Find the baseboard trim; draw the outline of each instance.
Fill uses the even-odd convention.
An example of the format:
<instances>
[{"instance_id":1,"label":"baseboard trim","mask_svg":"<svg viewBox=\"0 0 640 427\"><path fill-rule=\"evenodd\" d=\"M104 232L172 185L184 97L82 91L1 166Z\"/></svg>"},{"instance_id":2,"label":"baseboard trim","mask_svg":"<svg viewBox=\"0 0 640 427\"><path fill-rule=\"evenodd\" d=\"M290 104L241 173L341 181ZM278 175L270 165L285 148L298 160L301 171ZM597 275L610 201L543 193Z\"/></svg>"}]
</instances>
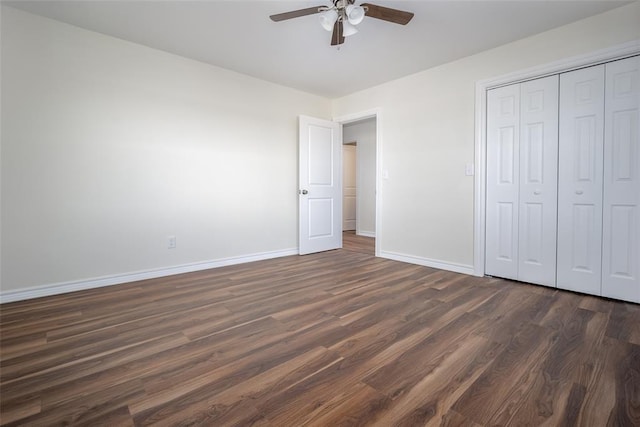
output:
<instances>
[{"instance_id":1,"label":"baseboard trim","mask_svg":"<svg viewBox=\"0 0 640 427\"><path fill-rule=\"evenodd\" d=\"M474 269L472 265L468 265L452 263L404 254L386 251L380 251L380 257L403 262L449 271L470 275L474 275Z\"/></svg>"},{"instance_id":2,"label":"baseboard trim","mask_svg":"<svg viewBox=\"0 0 640 427\"><path fill-rule=\"evenodd\" d=\"M298 255L298 248L258 253L242 256L225 258L202 262L186 264L165 268L155 269L115 275L106 276L84 280L56 283L23 289L0 292L0 303L6 303L90 289L149 279L157 278L238 264L294 255Z\"/></svg>"},{"instance_id":3,"label":"baseboard trim","mask_svg":"<svg viewBox=\"0 0 640 427\"><path fill-rule=\"evenodd\" d=\"M360 236L374 238L376 237L375 232L368 231L364 231L361 230L356 232L356 234Z\"/></svg>"}]
</instances>

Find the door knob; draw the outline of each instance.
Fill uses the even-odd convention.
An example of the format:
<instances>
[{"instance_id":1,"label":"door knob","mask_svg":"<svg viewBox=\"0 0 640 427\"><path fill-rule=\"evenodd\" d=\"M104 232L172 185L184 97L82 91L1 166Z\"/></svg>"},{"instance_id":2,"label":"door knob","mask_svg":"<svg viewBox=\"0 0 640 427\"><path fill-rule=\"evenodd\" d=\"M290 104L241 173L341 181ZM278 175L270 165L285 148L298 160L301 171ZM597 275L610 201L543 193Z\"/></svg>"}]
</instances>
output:
<instances>
[{"instance_id":1,"label":"door knob","mask_svg":"<svg viewBox=\"0 0 640 427\"><path fill-rule=\"evenodd\" d=\"M577 190L576 189L575 194L580 195L584 194L583 193L583 191L581 190Z\"/></svg>"},{"instance_id":2,"label":"door knob","mask_svg":"<svg viewBox=\"0 0 640 427\"><path fill-rule=\"evenodd\" d=\"M308 194L308 191L305 189L301 190L300 193L304 195Z\"/></svg>"},{"instance_id":3,"label":"door knob","mask_svg":"<svg viewBox=\"0 0 640 427\"><path fill-rule=\"evenodd\" d=\"M534 195L539 195L541 194L541 190L536 190L532 193L534 193Z\"/></svg>"}]
</instances>

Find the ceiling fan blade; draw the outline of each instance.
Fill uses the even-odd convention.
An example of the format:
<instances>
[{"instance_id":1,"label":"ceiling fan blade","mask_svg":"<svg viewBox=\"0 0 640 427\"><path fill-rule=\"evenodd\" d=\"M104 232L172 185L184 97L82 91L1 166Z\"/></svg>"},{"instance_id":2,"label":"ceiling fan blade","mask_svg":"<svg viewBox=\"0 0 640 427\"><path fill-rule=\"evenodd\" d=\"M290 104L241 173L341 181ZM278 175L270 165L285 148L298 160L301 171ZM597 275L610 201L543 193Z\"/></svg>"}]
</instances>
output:
<instances>
[{"instance_id":1,"label":"ceiling fan blade","mask_svg":"<svg viewBox=\"0 0 640 427\"><path fill-rule=\"evenodd\" d=\"M337 20L334 25L332 36L331 45L333 46L343 44L345 40L345 38L343 34L343 24L341 20Z\"/></svg>"},{"instance_id":2,"label":"ceiling fan blade","mask_svg":"<svg viewBox=\"0 0 640 427\"><path fill-rule=\"evenodd\" d=\"M410 12L403 11L396 9L384 7L366 3L360 5L365 8L366 12L365 15L374 18L379 19L398 24L405 25L413 18L414 14Z\"/></svg>"},{"instance_id":3,"label":"ceiling fan blade","mask_svg":"<svg viewBox=\"0 0 640 427\"><path fill-rule=\"evenodd\" d=\"M269 16L272 21L277 22L294 18L315 14L320 12L320 10L325 6L318 6L292 11L273 15Z\"/></svg>"}]
</instances>

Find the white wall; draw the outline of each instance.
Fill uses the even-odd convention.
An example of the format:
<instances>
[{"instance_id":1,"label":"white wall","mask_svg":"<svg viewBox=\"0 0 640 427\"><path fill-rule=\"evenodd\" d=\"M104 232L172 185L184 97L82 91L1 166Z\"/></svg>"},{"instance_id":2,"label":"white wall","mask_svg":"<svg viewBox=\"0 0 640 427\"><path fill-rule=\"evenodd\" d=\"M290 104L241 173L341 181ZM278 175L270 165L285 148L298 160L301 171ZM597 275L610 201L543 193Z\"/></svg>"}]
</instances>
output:
<instances>
[{"instance_id":1,"label":"white wall","mask_svg":"<svg viewBox=\"0 0 640 427\"><path fill-rule=\"evenodd\" d=\"M2 258L1 288L3 293L35 287L250 255L273 256L297 249L297 115L304 114L329 119L331 101L204 64L8 8L2 6L2 128L1 132ZM167 250L167 236L177 237L177 249Z\"/></svg>"},{"instance_id":2,"label":"white wall","mask_svg":"<svg viewBox=\"0 0 640 427\"><path fill-rule=\"evenodd\" d=\"M382 205L380 233L377 237L382 256L473 272L473 177L465 176L465 164L474 162L474 94L476 81L582 54L640 38L640 3L636 2L609 12L394 81L333 101L333 115L339 117L379 108L383 113L379 122L382 135L381 148L381 170L387 170L390 178L380 180Z\"/></svg>"},{"instance_id":3,"label":"white wall","mask_svg":"<svg viewBox=\"0 0 640 427\"><path fill-rule=\"evenodd\" d=\"M343 142L357 142L357 185L356 234L375 237L375 202L376 174L375 170L376 166L376 119L372 118L343 125Z\"/></svg>"}]
</instances>

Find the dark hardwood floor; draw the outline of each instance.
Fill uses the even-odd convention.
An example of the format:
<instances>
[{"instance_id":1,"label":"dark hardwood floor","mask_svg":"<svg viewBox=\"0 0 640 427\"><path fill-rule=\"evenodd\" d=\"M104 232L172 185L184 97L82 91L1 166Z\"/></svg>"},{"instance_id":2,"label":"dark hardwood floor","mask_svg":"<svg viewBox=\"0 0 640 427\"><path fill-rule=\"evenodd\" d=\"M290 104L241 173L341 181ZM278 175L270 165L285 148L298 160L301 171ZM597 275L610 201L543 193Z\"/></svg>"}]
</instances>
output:
<instances>
[{"instance_id":1,"label":"dark hardwood floor","mask_svg":"<svg viewBox=\"0 0 640 427\"><path fill-rule=\"evenodd\" d=\"M304 256L295 256L1 305L1 424L49 426L62 425L202 425L327 426L350 425L408 426L425 425L470 426L496 425L607 426L640 426L640 306L496 279L472 277L373 257L352 248L372 248L371 241L346 242L360 237L345 234L345 249Z\"/></svg>"},{"instance_id":2,"label":"dark hardwood floor","mask_svg":"<svg viewBox=\"0 0 640 427\"><path fill-rule=\"evenodd\" d=\"M375 255L375 239L366 237L358 236L355 233L355 231L343 231L343 249L345 250L357 252L370 255Z\"/></svg>"}]
</instances>

